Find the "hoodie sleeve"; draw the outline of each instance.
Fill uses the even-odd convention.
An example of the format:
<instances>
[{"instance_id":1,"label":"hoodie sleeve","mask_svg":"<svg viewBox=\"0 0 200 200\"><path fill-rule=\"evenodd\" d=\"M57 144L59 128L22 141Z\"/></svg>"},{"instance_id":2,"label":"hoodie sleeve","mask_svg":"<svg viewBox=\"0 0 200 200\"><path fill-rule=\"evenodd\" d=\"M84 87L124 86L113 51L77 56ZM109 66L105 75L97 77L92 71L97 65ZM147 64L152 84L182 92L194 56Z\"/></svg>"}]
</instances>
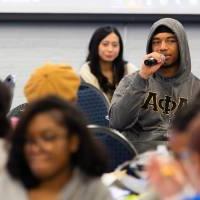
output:
<instances>
[{"instance_id":1,"label":"hoodie sleeve","mask_svg":"<svg viewBox=\"0 0 200 200\"><path fill-rule=\"evenodd\" d=\"M135 124L138 119L138 118L142 103L144 102L145 95L148 87L148 80L143 79L137 72L135 73L127 76L123 78L121 82L119 84L113 96L110 109L109 112L109 122L111 127L119 130L123 130L127 128L131 124Z\"/></svg>"}]
</instances>

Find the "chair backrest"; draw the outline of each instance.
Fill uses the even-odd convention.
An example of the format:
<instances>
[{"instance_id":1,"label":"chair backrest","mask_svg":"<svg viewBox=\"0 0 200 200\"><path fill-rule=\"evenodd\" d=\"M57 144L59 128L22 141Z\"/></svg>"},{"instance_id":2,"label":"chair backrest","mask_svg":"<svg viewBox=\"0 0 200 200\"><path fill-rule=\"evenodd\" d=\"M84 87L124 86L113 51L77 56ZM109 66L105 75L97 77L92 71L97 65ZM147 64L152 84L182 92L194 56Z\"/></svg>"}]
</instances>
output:
<instances>
[{"instance_id":1,"label":"chair backrest","mask_svg":"<svg viewBox=\"0 0 200 200\"><path fill-rule=\"evenodd\" d=\"M109 164L107 172L110 172L114 170L121 164L128 160L130 160L134 158L137 154L137 152L134 146L120 133L116 130L106 127L99 126L95 125L88 125L88 127L98 140L100 140L103 144L107 151L109 158Z\"/></svg>"},{"instance_id":2,"label":"chair backrest","mask_svg":"<svg viewBox=\"0 0 200 200\"><path fill-rule=\"evenodd\" d=\"M84 82L82 83L81 84L78 93L78 100L77 102L78 106L82 111L85 115L90 125L91 124L95 124L103 126L108 126L109 124L108 119L107 121L106 117L108 114L109 103L101 91L96 88L90 84Z\"/></svg>"},{"instance_id":3,"label":"chair backrest","mask_svg":"<svg viewBox=\"0 0 200 200\"><path fill-rule=\"evenodd\" d=\"M4 80L4 82L3 80L4 84L6 84L10 91L11 97L10 98L10 102L6 102L9 103L9 111L10 109L12 104L14 92L15 84L15 80L14 75L9 74Z\"/></svg>"},{"instance_id":4,"label":"chair backrest","mask_svg":"<svg viewBox=\"0 0 200 200\"><path fill-rule=\"evenodd\" d=\"M8 114L9 119L11 117L20 117L21 115L24 111L28 105L28 103L25 103L21 104L12 109Z\"/></svg>"}]
</instances>

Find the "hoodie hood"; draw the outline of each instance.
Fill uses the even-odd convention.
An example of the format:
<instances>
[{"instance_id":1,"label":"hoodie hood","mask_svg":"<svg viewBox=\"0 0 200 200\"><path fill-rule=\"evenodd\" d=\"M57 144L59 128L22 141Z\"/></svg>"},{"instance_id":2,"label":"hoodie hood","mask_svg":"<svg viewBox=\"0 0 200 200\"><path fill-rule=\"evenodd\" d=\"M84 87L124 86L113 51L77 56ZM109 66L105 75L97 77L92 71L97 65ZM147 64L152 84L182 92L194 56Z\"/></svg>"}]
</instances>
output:
<instances>
[{"instance_id":1,"label":"hoodie hood","mask_svg":"<svg viewBox=\"0 0 200 200\"><path fill-rule=\"evenodd\" d=\"M153 24L150 30L149 36L147 42L146 54L153 52L151 50L151 43L152 37L153 37L156 30L159 26L163 25L167 27L172 30L172 32L176 35L178 42L179 49L180 63L179 69L175 77L171 78L170 77L171 81L180 83L190 75L191 71L191 61L190 54L187 37L183 26L180 22L174 19L170 18L164 18L159 20ZM163 77L162 76L159 72L155 75L160 79L167 79Z\"/></svg>"}]
</instances>

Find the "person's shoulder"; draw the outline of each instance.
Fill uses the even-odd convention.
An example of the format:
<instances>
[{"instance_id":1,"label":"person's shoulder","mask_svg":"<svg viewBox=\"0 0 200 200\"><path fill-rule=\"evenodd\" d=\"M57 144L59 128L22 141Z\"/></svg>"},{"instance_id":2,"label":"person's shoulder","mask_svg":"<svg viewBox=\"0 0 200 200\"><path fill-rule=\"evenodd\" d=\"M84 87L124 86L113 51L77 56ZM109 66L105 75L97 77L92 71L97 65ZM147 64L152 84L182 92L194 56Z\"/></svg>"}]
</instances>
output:
<instances>
[{"instance_id":1,"label":"person's shoulder","mask_svg":"<svg viewBox=\"0 0 200 200\"><path fill-rule=\"evenodd\" d=\"M197 88L198 91L199 89L200 84L200 80L196 75L195 76L192 72L187 80L189 81L187 81L188 85L191 85L193 89L196 88Z\"/></svg>"},{"instance_id":2,"label":"person's shoulder","mask_svg":"<svg viewBox=\"0 0 200 200\"><path fill-rule=\"evenodd\" d=\"M110 193L108 189L109 188L105 186L102 182L100 178L94 178L90 179L88 186L88 189L91 191L95 191L95 199L98 200L109 200L107 199L111 200L112 198Z\"/></svg>"},{"instance_id":3,"label":"person's shoulder","mask_svg":"<svg viewBox=\"0 0 200 200\"><path fill-rule=\"evenodd\" d=\"M87 175L79 169L77 167L74 171L71 181L63 188L63 190L60 195L62 200L69 199L77 200L81 199L94 200L110 200L112 199L107 187L102 183L100 177L92 177L88 175Z\"/></svg>"},{"instance_id":4,"label":"person's shoulder","mask_svg":"<svg viewBox=\"0 0 200 200\"><path fill-rule=\"evenodd\" d=\"M191 74L192 77L195 81L200 82L200 80L197 76L192 73Z\"/></svg>"},{"instance_id":5,"label":"person's shoulder","mask_svg":"<svg viewBox=\"0 0 200 200\"><path fill-rule=\"evenodd\" d=\"M92 85L99 89L100 89L100 88L97 78L91 71L89 65L89 63L85 63L80 69L80 73L79 71L80 76L82 79L84 81L91 84Z\"/></svg>"},{"instance_id":6,"label":"person's shoulder","mask_svg":"<svg viewBox=\"0 0 200 200\"><path fill-rule=\"evenodd\" d=\"M126 75L122 78L121 82L131 82L138 76L138 72L136 71L134 72Z\"/></svg>"},{"instance_id":7,"label":"person's shoulder","mask_svg":"<svg viewBox=\"0 0 200 200\"><path fill-rule=\"evenodd\" d=\"M7 170L4 169L0 171L0 189L2 185L2 183L11 183L12 182L12 178L11 177L8 173Z\"/></svg>"},{"instance_id":8,"label":"person's shoulder","mask_svg":"<svg viewBox=\"0 0 200 200\"><path fill-rule=\"evenodd\" d=\"M89 64L87 61L86 63L82 65L79 71L80 76L87 82L91 79L94 79L95 76L93 75L90 69Z\"/></svg>"},{"instance_id":9,"label":"person's shoulder","mask_svg":"<svg viewBox=\"0 0 200 200\"><path fill-rule=\"evenodd\" d=\"M7 158L6 143L4 139L0 139L0 172L4 169L7 159Z\"/></svg>"},{"instance_id":10,"label":"person's shoulder","mask_svg":"<svg viewBox=\"0 0 200 200\"><path fill-rule=\"evenodd\" d=\"M127 62L125 66L126 74L131 74L139 70L138 69L138 68L133 64L129 62Z\"/></svg>"},{"instance_id":11,"label":"person's shoulder","mask_svg":"<svg viewBox=\"0 0 200 200\"><path fill-rule=\"evenodd\" d=\"M19 181L16 180L11 177L9 173L5 170L2 170L0 173L0 193L2 198L3 196L1 195L5 194L6 199L11 199L8 197L14 197L15 195L16 199L17 199L24 196L25 192L25 190ZM4 199L3 197L2 199Z\"/></svg>"},{"instance_id":12,"label":"person's shoulder","mask_svg":"<svg viewBox=\"0 0 200 200\"><path fill-rule=\"evenodd\" d=\"M90 70L89 63L87 62L83 64L80 68L80 74L86 71L90 72Z\"/></svg>"},{"instance_id":13,"label":"person's shoulder","mask_svg":"<svg viewBox=\"0 0 200 200\"><path fill-rule=\"evenodd\" d=\"M88 194L88 198L91 198L91 200L111 200L112 198L112 197L109 191L107 186L105 186L100 177L90 177L84 174L81 174L81 179L86 187L87 187Z\"/></svg>"}]
</instances>

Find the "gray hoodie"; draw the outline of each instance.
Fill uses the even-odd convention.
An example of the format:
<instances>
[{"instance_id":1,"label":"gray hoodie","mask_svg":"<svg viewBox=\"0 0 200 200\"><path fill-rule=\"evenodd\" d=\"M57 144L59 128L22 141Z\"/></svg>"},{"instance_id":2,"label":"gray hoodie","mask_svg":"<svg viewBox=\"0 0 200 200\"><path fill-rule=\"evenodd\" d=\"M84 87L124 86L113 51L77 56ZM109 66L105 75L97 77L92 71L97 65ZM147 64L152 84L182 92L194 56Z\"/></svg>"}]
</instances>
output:
<instances>
[{"instance_id":1,"label":"gray hoodie","mask_svg":"<svg viewBox=\"0 0 200 200\"><path fill-rule=\"evenodd\" d=\"M147 54L151 52L151 40L155 31L159 26L164 25L171 29L175 34L178 40L180 56L180 66L176 76L169 78L163 77L158 71L147 80L141 78L138 72L127 76L120 82L115 92L112 100L109 114L110 120L110 126L123 132L126 137L135 145L137 149L141 152L153 147L158 143L154 141L162 141L167 134L167 130L169 126L169 122L176 111L191 101L200 89L200 80L191 73L191 61L187 38L183 26L176 20L169 18L164 18L154 23L151 28L147 44L147 48L146 50Z\"/></svg>"}]
</instances>

